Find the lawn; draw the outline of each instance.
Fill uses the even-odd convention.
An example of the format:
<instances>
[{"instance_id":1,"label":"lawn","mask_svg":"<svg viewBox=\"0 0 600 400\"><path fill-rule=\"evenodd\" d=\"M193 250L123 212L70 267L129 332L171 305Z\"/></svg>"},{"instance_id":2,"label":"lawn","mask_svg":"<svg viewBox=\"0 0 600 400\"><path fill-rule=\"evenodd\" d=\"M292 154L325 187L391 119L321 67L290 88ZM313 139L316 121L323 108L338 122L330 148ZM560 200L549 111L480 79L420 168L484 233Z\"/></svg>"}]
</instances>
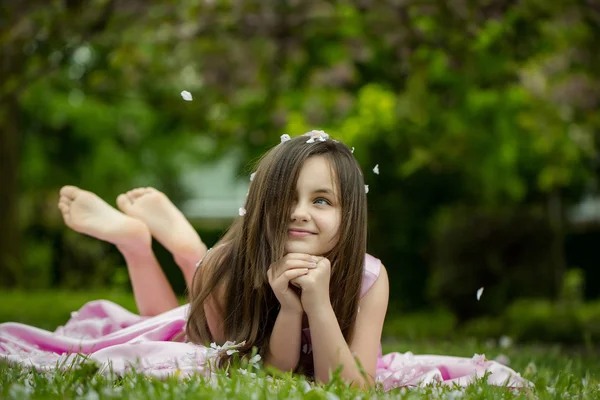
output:
<instances>
[{"instance_id":1,"label":"lawn","mask_svg":"<svg viewBox=\"0 0 600 400\"><path fill-rule=\"evenodd\" d=\"M600 364L597 352L557 345L512 344L507 341L463 339L437 340L384 338L383 353L394 351L410 351L416 354L444 354L471 357L475 354L486 354L488 359L501 358L535 385L532 389L520 390L489 386L481 381L464 389L452 387L399 388L386 393L377 388L364 392L352 389L335 377L328 385L315 385L298 376L266 374L264 370L235 369L217 372L210 381L200 376L183 379L175 377L164 380L153 379L134 373L123 376L114 376L90 363L83 363L64 372L55 371L40 372L0 362L0 398L82 398L91 399L114 398L238 398L243 399L280 398L315 398L332 399L354 397L369 398L378 397L395 398L486 399L533 398L548 399L561 398L600 399ZM33 323L50 329L56 318L68 318L68 310L74 310L91 298L107 298L124 303L129 309L135 306L128 295L116 293L59 294L5 293L0 294L0 321L14 320ZM56 307L47 307L53 303Z\"/></svg>"}]
</instances>

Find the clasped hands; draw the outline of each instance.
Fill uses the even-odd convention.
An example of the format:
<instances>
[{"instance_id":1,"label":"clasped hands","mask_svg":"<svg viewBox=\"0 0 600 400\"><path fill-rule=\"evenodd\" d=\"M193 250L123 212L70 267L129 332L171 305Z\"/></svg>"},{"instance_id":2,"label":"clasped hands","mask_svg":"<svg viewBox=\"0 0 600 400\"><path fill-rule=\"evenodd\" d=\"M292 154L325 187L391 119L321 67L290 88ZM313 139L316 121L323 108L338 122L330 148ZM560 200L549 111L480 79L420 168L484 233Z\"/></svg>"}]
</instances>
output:
<instances>
[{"instance_id":1,"label":"clasped hands","mask_svg":"<svg viewBox=\"0 0 600 400\"><path fill-rule=\"evenodd\" d=\"M331 268L330 262L327 258L300 253L289 253L271 265L267 273L269 283L280 303L281 311L301 314L305 312L309 315L324 305L330 304L329 291ZM295 291L291 285L298 287L300 291L300 295Z\"/></svg>"}]
</instances>

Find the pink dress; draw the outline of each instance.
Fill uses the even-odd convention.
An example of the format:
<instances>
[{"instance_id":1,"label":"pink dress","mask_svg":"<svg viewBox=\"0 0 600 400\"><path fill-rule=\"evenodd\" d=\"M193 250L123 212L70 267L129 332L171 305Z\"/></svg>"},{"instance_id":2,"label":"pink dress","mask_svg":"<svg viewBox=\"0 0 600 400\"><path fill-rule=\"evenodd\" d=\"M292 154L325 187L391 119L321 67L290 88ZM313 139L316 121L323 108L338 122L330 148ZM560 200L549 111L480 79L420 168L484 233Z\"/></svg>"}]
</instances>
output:
<instances>
[{"instance_id":1,"label":"pink dress","mask_svg":"<svg viewBox=\"0 0 600 400\"><path fill-rule=\"evenodd\" d=\"M209 374L207 361L218 349L172 340L184 331L189 305L184 305L154 317L142 317L126 310L117 304L104 300L87 302L79 311L74 312L66 324L51 332L23 324L10 322L0 324L0 356L12 362L42 370L56 368L62 365L69 366L73 360L82 359L81 354L106 366L105 370L122 373L134 367L139 372L159 377L176 374L180 377L195 373ZM483 355L470 358L430 355L414 355L410 353L390 353L383 356L380 351L377 363L376 378L388 390L395 387L421 385L436 382L451 384L467 385L489 371L488 382L492 384L515 386L525 386L530 384L513 370L493 361L487 361ZM377 258L366 255L361 297L367 292L378 277L381 264ZM305 355L311 354L310 333L306 328L303 332L302 351Z\"/></svg>"}]
</instances>

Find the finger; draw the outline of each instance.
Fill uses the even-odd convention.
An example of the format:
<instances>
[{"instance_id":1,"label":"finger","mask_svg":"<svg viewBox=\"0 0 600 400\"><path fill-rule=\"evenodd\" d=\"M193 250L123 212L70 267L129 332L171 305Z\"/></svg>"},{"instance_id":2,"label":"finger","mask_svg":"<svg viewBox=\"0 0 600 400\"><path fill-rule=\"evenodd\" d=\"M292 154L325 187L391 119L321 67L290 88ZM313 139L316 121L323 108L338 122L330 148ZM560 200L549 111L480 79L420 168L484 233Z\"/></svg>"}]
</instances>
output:
<instances>
[{"instance_id":1,"label":"finger","mask_svg":"<svg viewBox=\"0 0 600 400\"><path fill-rule=\"evenodd\" d=\"M308 275L308 273L297 277L289 281L289 284L291 284L296 287L301 288L305 278L304 277Z\"/></svg>"},{"instance_id":2,"label":"finger","mask_svg":"<svg viewBox=\"0 0 600 400\"><path fill-rule=\"evenodd\" d=\"M286 271L281 277L285 280L285 284L287 285L290 281L299 277L307 274L309 269L305 268L303 269L295 269Z\"/></svg>"},{"instance_id":3,"label":"finger","mask_svg":"<svg viewBox=\"0 0 600 400\"><path fill-rule=\"evenodd\" d=\"M285 257L286 259L291 260L302 260L310 262L318 262L323 257L319 257L304 253L288 253Z\"/></svg>"},{"instance_id":4,"label":"finger","mask_svg":"<svg viewBox=\"0 0 600 400\"><path fill-rule=\"evenodd\" d=\"M272 274L278 277L286 271L289 270L306 268L311 269L315 269L317 266L317 262L294 259L290 260L286 260L285 262L276 264L270 269L273 269Z\"/></svg>"}]
</instances>

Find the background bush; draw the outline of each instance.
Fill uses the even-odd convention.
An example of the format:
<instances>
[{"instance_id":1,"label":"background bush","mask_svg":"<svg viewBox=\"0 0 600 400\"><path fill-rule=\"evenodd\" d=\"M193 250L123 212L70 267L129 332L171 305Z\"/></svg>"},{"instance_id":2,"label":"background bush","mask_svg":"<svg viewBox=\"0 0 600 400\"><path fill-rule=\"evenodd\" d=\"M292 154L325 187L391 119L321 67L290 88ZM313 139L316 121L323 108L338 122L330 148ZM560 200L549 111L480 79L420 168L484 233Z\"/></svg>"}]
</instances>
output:
<instances>
[{"instance_id":1,"label":"background bush","mask_svg":"<svg viewBox=\"0 0 600 400\"><path fill-rule=\"evenodd\" d=\"M391 281L391 313L439 307L450 309L460 323L479 316L518 318L515 309L504 310L519 297L558 298L565 271L577 266L587 274L585 297L592 300L600 294L597 267L598 224L593 214L583 221L568 218L570 208L584 198L597 198L600 85L596 39L600 33L600 10L594 2L491 1L480 3L416 2L258 2L123 2L97 0L86 3L66 1L35 4L16 2L6 7L7 23L0 28L0 76L0 176L4 177L0 204L0 286L24 289L127 287L120 256L108 246L66 230L56 209L57 191L64 184L81 185L112 202L116 195L135 186L156 186L180 205L191 196L178 182L185 173L234 149L240 150L239 175L249 176L248 163L274 144L282 133L297 134L322 128L354 148L369 187L369 251L385 262ZM170 258L157 246L160 257L179 294L183 292L182 281ZM194 221L209 245L227 225L206 228L206 221ZM570 337L569 326L582 322L565 311L557 339ZM527 307L545 318L558 311L534 302ZM185 103L178 95L183 88L193 93L194 101ZM475 291L483 285L487 301L474 302ZM379 176L371 171L379 164Z\"/></svg>"}]
</instances>

